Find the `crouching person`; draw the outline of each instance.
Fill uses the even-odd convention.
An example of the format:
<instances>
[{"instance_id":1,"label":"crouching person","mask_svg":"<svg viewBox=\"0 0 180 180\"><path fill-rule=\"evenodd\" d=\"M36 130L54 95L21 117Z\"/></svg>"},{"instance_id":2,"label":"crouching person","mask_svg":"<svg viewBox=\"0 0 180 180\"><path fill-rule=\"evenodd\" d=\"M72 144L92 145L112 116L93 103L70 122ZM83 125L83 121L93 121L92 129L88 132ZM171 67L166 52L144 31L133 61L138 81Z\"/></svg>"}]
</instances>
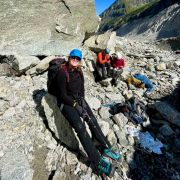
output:
<instances>
[{"instance_id":1,"label":"crouching person","mask_svg":"<svg viewBox=\"0 0 180 180\"><path fill-rule=\"evenodd\" d=\"M79 139L91 162L94 171L99 174L104 174L110 177L113 173L113 169L112 160L120 160L120 154L116 153L111 150L111 145L106 138L103 133L97 121L85 99L84 88L84 78L83 73L80 67L81 62L82 58L82 52L78 49L73 49L70 53L67 63L59 65L59 70L55 78L51 88L51 92L55 92L57 99L58 105L61 111L64 116L75 130ZM93 137L99 142L100 145L97 149L87 131L85 126L84 121L86 121L89 127Z\"/></svg>"},{"instance_id":2,"label":"crouching person","mask_svg":"<svg viewBox=\"0 0 180 180\"><path fill-rule=\"evenodd\" d=\"M125 65L125 61L122 56L121 53L117 52L118 53L113 53L111 56L112 76L112 85L117 86L118 82L118 78L119 78L123 71L123 69Z\"/></svg>"},{"instance_id":3,"label":"crouching person","mask_svg":"<svg viewBox=\"0 0 180 180\"><path fill-rule=\"evenodd\" d=\"M110 77L110 66L111 68L110 59L110 55L109 57L110 50L107 48L102 51L98 53L96 62L97 66L98 72L100 75L102 79L107 79L105 78Z\"/></svg>"}]
</instances>

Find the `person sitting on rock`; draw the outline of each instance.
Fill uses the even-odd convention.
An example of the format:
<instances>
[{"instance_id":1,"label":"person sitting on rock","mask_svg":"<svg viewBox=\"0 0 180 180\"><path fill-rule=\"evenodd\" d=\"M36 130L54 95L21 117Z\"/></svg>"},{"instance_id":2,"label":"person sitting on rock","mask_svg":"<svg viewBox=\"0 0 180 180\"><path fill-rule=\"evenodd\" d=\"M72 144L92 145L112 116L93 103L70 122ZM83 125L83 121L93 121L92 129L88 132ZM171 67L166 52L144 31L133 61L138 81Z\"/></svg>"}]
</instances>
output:
<instances>
[{"instance_id":1,"label":"person sitting on rock","mask_svg":"<svg viewBox=\"0 0 180 180\"><path fill-rule=\"evenodd\" d=\"M111 60L112 76L113 79L112 80L112 85L117 86L117 82L120 75L122 74L124 66L125 66L125 62L124 58L123 58L121 53L119 52L115 53L114 52L111 56Z\"/></svg>"},{"instance_id":2,"label":"person sitting on rock","mask_svg":"<svg viewBox=\"0 0 180 180\"><path fill-rule=\"evenodd\" d=\"M110 55L109 57L110 50L107 48L104 49L104 50L98 53L96 63L97 63L97 67L98 71L102 71L100 73L102 74L101 78L103 79L107 79L105 78L110 77L110 66L111 68L110 59Z\"/></svg>"},{"instance_id":3,"label":"person sitting on rock","mask_svg":"<svg viewBox=\"0 0 180 180\"><path fill-rule=\"evenodd\" d=\"M53 87L56 92L57 101L61 111L64 116L68 121L70 125L74 128L80 141L90 160L91 161L93 170L97 173L104 174L108 176L112 176L113 168L111 160L120 160L120 154L116 153L111 150L111 145L104 135L93 113L85 99L84 86L84 78L83 73L80 66L82 58L82 52L78 49L73 49L70 53L68 60L64 65L60 65L64 67L58 69L59 71L54 81L54 87ZM100 145L97 149L86 129L84 121L86 121L89 127L93 137L99 142Z\"/></svg>"}]
</instances>

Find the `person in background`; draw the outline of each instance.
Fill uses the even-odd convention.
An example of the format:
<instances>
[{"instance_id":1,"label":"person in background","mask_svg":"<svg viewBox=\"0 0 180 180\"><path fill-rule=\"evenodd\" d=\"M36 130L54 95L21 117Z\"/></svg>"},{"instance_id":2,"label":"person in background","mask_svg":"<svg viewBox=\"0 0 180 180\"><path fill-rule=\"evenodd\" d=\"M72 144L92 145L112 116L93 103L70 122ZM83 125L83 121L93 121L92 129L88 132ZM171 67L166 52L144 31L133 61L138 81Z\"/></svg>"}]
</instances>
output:
<instances>
[{"instance_id":1,"label":"person in background","mask_svg":"<svg viewBox=\"0 0 180 180\"><path fill-rule=\"evenodd\" d=\"M102 79L107 79L105 78L110 77L110 66L111 68L110 59L110 54L109 56L110 50L107 48L104 49L104 50L98 53L96 62L97 64L98 69L97 67L97 69L101 70L102 74L101 72L102 76Z\"/></svg>"},{"instance_id":2,"label":"person in background","mask_svg":"<svg viewBox=\"0 0 180 180\"><path fill-rule=\"evenodd\" d=\"M104 135L93 113L85 99L84 84L84 78L83 73L80 66L82 58L82 52L78 49L73 49L70 53L67 63L64 64L62 68L59 68L59 71L54 81L54 86L53 88L56 93L57 101L61 111L64 116L75 130L79 139L91 162L93 166L92 166L94 171L100 174L104 174L108 176L112 176L113 168L112 161L114 160L116 161L120 159L120 154L115 152L111 150L111 145ZM93 137L98 141L100 145L96 147L93 142L87 131L84 121L86 121L89 127Z\"/></svg>"},{"instance_id":3,"label":"person in background","mask_svg":"<svg viewBox=\"0 0 180 180\"><path fill-rule=\"evenodd\" d=\"M125 66L125 62L124 58L123 58L121 53L119 52L115 53L114 52L111 56L111 60L112 76L113 79L112 80L112 85L117 86L119 76L122 74L124 66Z\"/></svg>"}]
</instances>

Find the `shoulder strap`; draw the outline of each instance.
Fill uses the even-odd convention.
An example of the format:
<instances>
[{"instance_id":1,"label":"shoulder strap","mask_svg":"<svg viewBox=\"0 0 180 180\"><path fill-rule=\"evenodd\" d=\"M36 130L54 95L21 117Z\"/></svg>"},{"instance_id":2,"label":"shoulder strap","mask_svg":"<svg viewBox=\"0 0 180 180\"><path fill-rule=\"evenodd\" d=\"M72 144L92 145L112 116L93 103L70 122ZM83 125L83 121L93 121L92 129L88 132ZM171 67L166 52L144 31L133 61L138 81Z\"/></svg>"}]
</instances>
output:
<instances>
[{"instance_id":1,"label":"shoulder strap","mask_svg":"<svg viewBox=\"0 0 180 180\"><path fill-rule=\"evenodd\" d=\"M65 73L66 74L67 82L69 82L69 72L68 74L67 66L64 64L61 66Z\"/></svg>"}]
</instances>

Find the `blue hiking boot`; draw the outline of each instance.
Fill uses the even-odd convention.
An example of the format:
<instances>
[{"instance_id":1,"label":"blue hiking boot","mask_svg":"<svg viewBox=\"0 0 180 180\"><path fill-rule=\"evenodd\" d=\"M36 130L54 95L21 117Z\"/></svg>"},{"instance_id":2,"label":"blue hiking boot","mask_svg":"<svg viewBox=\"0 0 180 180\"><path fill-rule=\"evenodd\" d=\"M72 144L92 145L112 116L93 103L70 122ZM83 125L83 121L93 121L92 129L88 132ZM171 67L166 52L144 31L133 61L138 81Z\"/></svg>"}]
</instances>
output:
<instances>
[{"instance_id":1,"label":"blue hiking boot","mask_svg":"<svg viewBox=\"0 0 180 180\"><path fill-rule=\"evenodd\" d=\"M105 175L110 177L112 173L112 165L109 160L102 156L101 155L100 160L98 166L99 173L102 175L105 174Z\"/></svg>"},{"instance_id":2,"label":"blue hiking boot","mask_svg":"<svg viewBox=\"0 0 180 180\"><path fill-rule=\"evenodd\" d=\"M119 161L121 157L121 155L119 153L115 152L110 148L109 149L105 149L103 153L103 155L104 155L112 159L112 160Z\"/></svg>"}]
</instances>

